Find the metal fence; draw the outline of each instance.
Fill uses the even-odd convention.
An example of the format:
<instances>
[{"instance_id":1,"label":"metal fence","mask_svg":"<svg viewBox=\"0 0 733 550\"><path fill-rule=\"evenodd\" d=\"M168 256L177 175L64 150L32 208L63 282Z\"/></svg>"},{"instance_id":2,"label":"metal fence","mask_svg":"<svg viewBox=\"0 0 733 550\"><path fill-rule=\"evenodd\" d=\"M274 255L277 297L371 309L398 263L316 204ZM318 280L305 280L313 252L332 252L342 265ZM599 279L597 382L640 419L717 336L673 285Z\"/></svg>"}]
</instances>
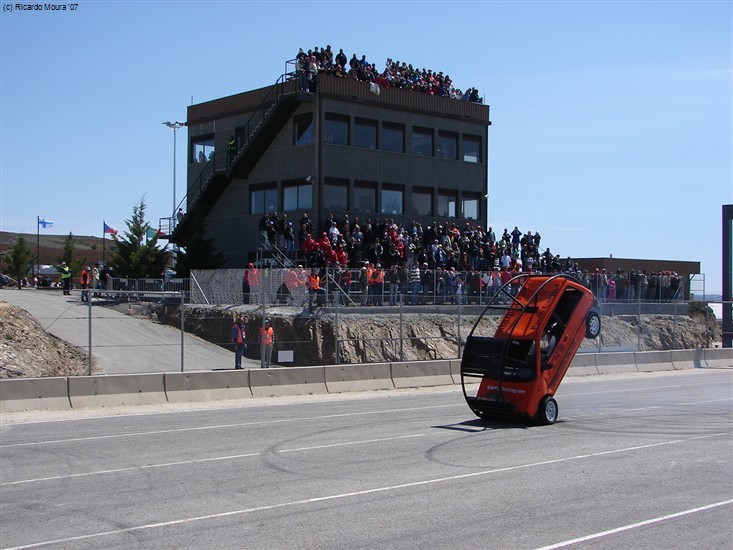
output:
<instances>
[{"instance_id":1,"label":"metal fence","mask_svg":"<svg viewBox=\"0 0 733 550\"><path fill-rule=\"evenodd\" d=\"M384 305L395 306L400 302L412 305L487 305L498 292L502 284L494 282L487 284L488 274L484 270L458 271L436 269L421 272L421 281L416 285L409 281L409 272L405 272L399 281L399 272L394 274L389 270L385 270L383 284L362 283L362 269L329 268L320 270L321 288L316 299L323 305ZM191 271L190 294L190 304L256 304L265 306L284 305L305 306L308 301L308 278L310 271L302 268L285 269L267 267L257 270L257 284L252 284L245 295L243 284L245 269L195 270ZM670 286L669 281L663 286L638 283L613 294L589 281L586 286L592 290L600 302L612 304L646 303L683 303L686 295L685 280L680 280L677 286Z\"/></svg>"}]
</instances>

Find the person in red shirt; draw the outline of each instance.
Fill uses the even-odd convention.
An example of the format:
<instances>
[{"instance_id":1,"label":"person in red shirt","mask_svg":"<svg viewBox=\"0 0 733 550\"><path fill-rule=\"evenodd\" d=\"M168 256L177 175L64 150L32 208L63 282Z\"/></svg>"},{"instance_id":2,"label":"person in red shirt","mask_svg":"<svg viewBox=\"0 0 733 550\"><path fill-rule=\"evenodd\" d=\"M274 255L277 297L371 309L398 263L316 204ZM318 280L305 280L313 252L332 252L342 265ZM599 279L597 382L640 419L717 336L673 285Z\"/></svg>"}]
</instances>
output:
<instances>
[{"instance_id":1,"label":"person in red shirt","mask_svg":"<svg viewBox=\"0 0 733 550\"><path fill-rule=\"evenodd\" d=\"M261 280L259 270L250 262L247 269L244 271L242 287L243 293L243 304L249 304L251 300L251 294L255 292L259 288Z\"/></svg>"},{"instance_id":2,"label":"person in red shirt","mask_svg":"<svg viewBox=\"0 0 733 550\"><path fill-rule=\"evenodd\" d=\"M502 286L508 283L512 276L511 272L509 271L507 267L502 267L500 273L501 282ZM501 302L505 304L509 302L509 288L503 290L503 294L501 297Z\"/></svg>"}]
</instances>

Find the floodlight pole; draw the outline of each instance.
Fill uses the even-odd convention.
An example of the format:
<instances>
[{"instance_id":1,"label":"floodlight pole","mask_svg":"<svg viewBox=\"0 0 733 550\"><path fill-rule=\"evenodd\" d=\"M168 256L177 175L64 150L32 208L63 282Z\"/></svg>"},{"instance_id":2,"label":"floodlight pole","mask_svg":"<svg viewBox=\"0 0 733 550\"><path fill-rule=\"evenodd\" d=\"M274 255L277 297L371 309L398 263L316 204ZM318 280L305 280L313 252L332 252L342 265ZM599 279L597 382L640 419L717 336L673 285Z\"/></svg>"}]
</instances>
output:
<instances>
[{"instance_id":1,"label":"floodlight pole","mask_svg":"<svg viewBox=\"0 0 733 550\"><path fill-rule=\"evenodd\" d=\"M176 149L177 139L176 141L177 130L185 125L185 123L177 121L173 122L166 121L166 122L161 123L174 130L173 131L173 199L172 218L175 219L176 213L176 205L177 207L176 198Z\"/></svg>"},{"instance_id":2,"label":"floodlight pole","mask_svg":"<svg viewBox=\"0 0 733 550\"><path fill-rule=\"evenodd\" d=\"M162 123L173 130L173 202L171 220L169 227L169 231L172 231L176 222L176 209L177 205L176 198L176 156L177 142L176 138L178 129L186 125L184 124L186 123L178 121L174 122L167 121ZM175 267L177 260L177 247L174 243L173 248L173 266Z\"/></svg>"}]
</instances>

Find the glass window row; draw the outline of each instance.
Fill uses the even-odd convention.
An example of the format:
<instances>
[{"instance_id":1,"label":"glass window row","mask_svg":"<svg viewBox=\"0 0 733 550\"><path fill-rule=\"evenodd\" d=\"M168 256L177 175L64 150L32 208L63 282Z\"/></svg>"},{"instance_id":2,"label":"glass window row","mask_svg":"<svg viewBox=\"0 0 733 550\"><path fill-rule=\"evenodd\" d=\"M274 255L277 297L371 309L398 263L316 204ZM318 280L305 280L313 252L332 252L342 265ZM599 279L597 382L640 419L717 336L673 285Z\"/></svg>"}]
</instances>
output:
<instances>
[{"instance_id":1,"label":"glass window row","mask_svg":"<svg viewBox=\"0 0 733 550\"><path fill-rule=\"evenodd\" d=\"M351 117L327 112L324 118L324 140L327 144L351 146L375 150L405 153L406 143L406 125L383 121L380 126L377 120L358 117L353 117L353 124ZM481 136L452 132L417 126L411 126L411 154L476 163L481 162ZM312 114L295 117L295 144L300 145L314 142L314 135Z\"/></svg>"},{"instance_id":2,"label":"glass window row","mask_svg":"<svg viewBox=\"0 0 733 550\"><path fill-rule=\"evenodd\" d=\"M350 132L351 120L349 116L326 113L324 125L324 137L325 143L401 153L405 153L406 142L405 125L397 123L382 122L380 135L378 120L357 117L353 118L353 133ZM417 155L456 160L474 163L481 162L481 136L457 133L417 126L413 126L411 133L411 153ZM204 163L213 158L215 153L215 140L213 135L192 138L190 163ZM315 137L313 117L310 113L294 118L294 145L303 145L313 143Z\"/></svg>"},{"instance_id":3,"label":"glass window row","mask_svg":"<svg viewBox=\"0 0 733 550\"><path fill-rule=\"evenodd\" d=\"M384 183L380 189L376 182L355 181L350 189L348 181L330 178L323 185L322 208L326 211L349 211L370 214L424 216L455 217L471 220L479 220L480 206L479 194L464 192L459 197L458 191L434 191L429 188L413 187L411 193L406 193L404 186ZM284 183L282 189L282 202L278 201L279 195L277 185L273 183L253 189L250 194L250 214L260 214L275 211L287 211L308 210L313 207L313 191L311 183Z\"/></svg>"}]
</instances>

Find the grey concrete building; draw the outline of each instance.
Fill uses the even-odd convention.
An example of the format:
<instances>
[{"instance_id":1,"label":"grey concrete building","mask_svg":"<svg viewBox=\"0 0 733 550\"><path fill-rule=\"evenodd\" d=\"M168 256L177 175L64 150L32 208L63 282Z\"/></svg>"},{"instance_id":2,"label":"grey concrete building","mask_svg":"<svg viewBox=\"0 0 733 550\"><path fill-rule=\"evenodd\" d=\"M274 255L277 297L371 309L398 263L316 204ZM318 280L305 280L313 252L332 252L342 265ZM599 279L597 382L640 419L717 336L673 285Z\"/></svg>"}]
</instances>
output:
<instances>
[{"instance_id":1,"label":"grey concrete building","mask_svg":"<svg viewBox=\"0 0 733 550\"><path fill-rule=\"evenodd\" d=\"M300 92L292 75L283 75L275 85L190 106L187 113L188 157L187 194L182 205L185 214L176 227L171 219L168 233L172 242L182 246L202 231L226 257L226 267L242 267L255 257L263 242L257 226L264 215L273 211L293 222L297 241L300 219L307 213L319 235L331 213L341 219L347 214L352 222L388 218L407 227L414 219L424 224L436 221L484 226L487 215L489 105L405 90L384 88L347 78L320 75L317 93Z\"/></svg>"}]
</instances>

